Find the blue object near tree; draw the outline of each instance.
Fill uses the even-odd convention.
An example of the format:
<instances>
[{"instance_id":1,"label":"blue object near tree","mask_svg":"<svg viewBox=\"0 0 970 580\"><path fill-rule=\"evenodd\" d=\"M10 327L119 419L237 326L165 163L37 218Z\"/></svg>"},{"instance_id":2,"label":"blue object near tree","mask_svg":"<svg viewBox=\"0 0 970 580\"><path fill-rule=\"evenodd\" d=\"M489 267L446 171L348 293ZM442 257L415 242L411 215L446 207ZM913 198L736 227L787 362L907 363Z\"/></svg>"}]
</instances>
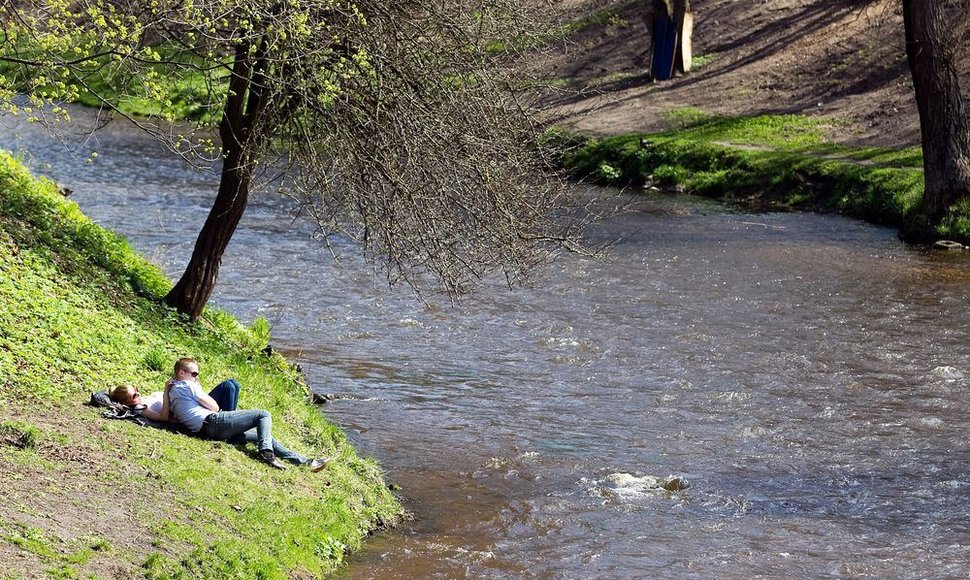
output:
<instances>
[{"instance_id":1,"label":"blue object near tree","mask_svg":"<svg viewBox=\"0 0 970 580\"><path fill-rule=\"evenodd\" d=\"M677 41L677 29L673 20L665 16L655 18L653 31L651 64L650 69L651 75L654 80L669 80L673 75Z\"/></svg>"}]
</instances>

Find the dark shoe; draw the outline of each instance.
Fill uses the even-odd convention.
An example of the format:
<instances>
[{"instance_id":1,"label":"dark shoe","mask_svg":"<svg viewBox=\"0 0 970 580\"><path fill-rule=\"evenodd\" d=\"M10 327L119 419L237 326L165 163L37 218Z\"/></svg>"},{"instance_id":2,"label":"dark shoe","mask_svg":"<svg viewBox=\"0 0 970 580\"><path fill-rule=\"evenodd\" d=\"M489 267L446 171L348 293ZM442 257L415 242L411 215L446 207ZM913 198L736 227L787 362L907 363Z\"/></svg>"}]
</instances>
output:
<instances>
[{"instance_id":1,"label":"dark shoe","mask_svg":"<svg viewBox=\"0 0 970 580\"><path fill-rule=\"evenodd\" d=\"M328 458L317 458L309 461L304 464L310 471L315 473L320 471L324 469L332 459Z\"/></svg>"},{"instance_id":2,"label":"dark shoe","mask_svg":"<svg viewBox=\"0 0 970 580\"><path fill-rule=\"evenodd\" d=\"M264 462L273 467L282 470L288 469L286 465L276 457L272 450L265 449L259 452L260 459Z\"/></svg>"}]
</instances>

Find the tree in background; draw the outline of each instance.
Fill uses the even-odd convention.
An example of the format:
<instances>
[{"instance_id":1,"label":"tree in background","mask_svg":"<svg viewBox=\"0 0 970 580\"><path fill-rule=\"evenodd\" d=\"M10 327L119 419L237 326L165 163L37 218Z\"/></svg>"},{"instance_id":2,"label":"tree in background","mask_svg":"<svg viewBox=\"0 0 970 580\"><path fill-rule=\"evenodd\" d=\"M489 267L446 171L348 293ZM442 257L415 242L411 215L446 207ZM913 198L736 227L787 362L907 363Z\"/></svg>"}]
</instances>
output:
<instances>
[{"instance_id":1,"label":"tree in background","mask_svg":"<svg viewBox=\"0 0 970 580\"><path fill-rule=\"evenodd\" d=\"M103 106L122 115L128 102L139 99L160 111L156 117L132 119L179 154L194 162L221 161L220 188L185 271L164 300L193 319L200 315L216 283L222 257L255 187L267 182L298 201L319 226L320 236L346 235L361 242L368 256L379 257L388 280L457 294L496 268L504 271L510 284L561 244L570 244L580 226L559 185L542 177L542 166L523 104L514 98L504 39L521 39L531 21L515 0L421 2L373 0L135 0L125 3L107 0L30 0L1 6L0 61L8 64L0 79L0 98L12 111L63 113L43 106L88 95ZM195 130L172 131L173 110L198 120ZM29 103L15 105L14 90L29 93ZM206 130L218 127L219 144L208 142Z\"/></svg>"},{"instance_id":2,"label":"tree in background","mask_svg":"<svg viewBox=\"0 0 970 580\"><path fill-rule=\"evenodd\" d=\"M925 186L920 212L903 231L903 236L910 241L921 242L932 241L935 227L960 203L970 204L970 129L956 65L960 51L966 50L967 29L970 24L970 2L963 0L943 2L936 0L903 0L903 10L907 56L912 75L921 127ZM961 213L970 214L970 205Z\"/></svg>"}]
</instances>

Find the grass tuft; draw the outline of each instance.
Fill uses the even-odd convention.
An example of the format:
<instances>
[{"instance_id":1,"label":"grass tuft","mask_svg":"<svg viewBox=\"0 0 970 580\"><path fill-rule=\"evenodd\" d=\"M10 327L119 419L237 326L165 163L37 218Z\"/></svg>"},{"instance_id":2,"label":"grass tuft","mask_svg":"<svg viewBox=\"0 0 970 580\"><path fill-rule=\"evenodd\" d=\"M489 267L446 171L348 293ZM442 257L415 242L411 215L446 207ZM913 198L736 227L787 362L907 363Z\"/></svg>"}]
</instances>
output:
<instances>
[{"instance_id":1,"label":"grass tuft","mask_svg":"<svg viewBox=\"0 0 970 580\"><path fill-rule=\"evenodd\" d=\"M33 425L20 421L4 421L0 423L0 443L8 445L24 450L33 450L36 446L43 436L41 430Z\"/></svg>"}]
</instances>

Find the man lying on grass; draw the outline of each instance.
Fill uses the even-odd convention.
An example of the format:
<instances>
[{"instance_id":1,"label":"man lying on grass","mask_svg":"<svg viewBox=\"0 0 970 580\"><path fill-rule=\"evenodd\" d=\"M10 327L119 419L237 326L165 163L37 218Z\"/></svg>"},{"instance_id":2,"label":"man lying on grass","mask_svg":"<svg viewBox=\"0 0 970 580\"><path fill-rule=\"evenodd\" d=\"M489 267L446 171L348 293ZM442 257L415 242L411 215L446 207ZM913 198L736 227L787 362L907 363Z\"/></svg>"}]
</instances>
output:
<instances>
[{"instance_id":1,"label":"man lying on grass","mask_svg":"<svg viewBox=\"0 0 970 580\"><path fill-rule=\"evenodd\" d=\"M286 464L279 460L284 459L294 464L308 467L313 473L321 470L328 464L326 459L309 459L283 446L272 435L272 420L269 412L261 409L236 410L236 402L238 398L239 384L231 379L223 382L209 393L205 393L198 381L199 367L196 361L190 358L181 358L175 364L173 378L166 383L164 391L141 398L137 390L129 386L118 387L111 392L111 399L129 406L146 405L142 412L146 418L158 421L168 421L174 419L194 434L209 439L224 441L244 441L256 443L260 459L278 469L286 469Z\"/></svg>"}]
</instances>

